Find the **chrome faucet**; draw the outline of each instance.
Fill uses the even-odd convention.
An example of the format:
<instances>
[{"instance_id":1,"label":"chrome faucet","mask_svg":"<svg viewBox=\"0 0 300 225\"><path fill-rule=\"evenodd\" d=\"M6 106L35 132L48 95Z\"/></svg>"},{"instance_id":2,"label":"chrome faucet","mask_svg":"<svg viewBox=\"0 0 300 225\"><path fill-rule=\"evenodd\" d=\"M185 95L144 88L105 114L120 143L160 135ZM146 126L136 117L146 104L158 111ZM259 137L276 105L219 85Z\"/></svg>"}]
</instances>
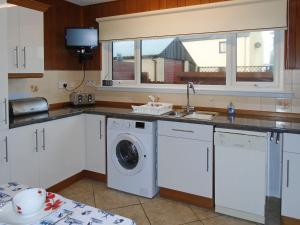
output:
<instances>
[{"instance_id":1,"label":"chrome faucet","mask_svg":"<svg viewBox=\"0 0 300 225\"><path fill-rule=\"evenodd\" d=\"M190 106L190 89L192 89L194 94L196 93L195 90L193 82L188 82L187 85L187 104L185 108L187 113L191 113L189 112L194 111L194 107L192 106Z\"/></svg>"}]
</instances>

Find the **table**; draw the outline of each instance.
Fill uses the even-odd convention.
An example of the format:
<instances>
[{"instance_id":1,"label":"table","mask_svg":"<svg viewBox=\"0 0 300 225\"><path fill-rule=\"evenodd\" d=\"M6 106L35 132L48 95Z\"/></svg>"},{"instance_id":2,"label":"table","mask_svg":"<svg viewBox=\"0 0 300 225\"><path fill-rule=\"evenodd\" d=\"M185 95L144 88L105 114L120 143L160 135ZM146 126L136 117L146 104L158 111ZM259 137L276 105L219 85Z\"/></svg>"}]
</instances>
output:
<instances>
[{"instance_id":1,"label":"table","mask_svg":"<svg viewBox=\"0 0 300 225\"><path fill-rule=\"evenodd\" d=\"M95 225L99 224L106 225L136 225L134 221L130 219L120 216L111 213L106 211L89 206L79 202L64 198L64 204L56 211L45 218L32 224L29 225ZM17 193L28 188L27 186L12 182L0 186L0 197L4 198L8 196L14 197ZM1 217L0 219L0 225L9 225L7 224L1 223Z\"/></svg>"}]
</instances>

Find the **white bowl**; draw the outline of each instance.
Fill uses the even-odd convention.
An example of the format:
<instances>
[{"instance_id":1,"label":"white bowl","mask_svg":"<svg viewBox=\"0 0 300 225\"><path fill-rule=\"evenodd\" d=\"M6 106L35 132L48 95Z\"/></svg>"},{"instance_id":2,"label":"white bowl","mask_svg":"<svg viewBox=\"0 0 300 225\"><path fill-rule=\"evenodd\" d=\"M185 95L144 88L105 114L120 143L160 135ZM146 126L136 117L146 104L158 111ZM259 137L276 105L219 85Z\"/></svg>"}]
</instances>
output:
<instances>
[{"instance_id":1,"label":"white bowl","mask_svg":"<svg viewBox=\"0 0 300 225\"><path fill-rule=\"evenodd\" d=\"M40 209L44 206L46 198L46 191L42 189L38 188L31 188L33 189L28 189L20 192L16 194L12 201L13 208L16 213L22 216L33 216L40 211Z\"/></svg>"}]
</instances>

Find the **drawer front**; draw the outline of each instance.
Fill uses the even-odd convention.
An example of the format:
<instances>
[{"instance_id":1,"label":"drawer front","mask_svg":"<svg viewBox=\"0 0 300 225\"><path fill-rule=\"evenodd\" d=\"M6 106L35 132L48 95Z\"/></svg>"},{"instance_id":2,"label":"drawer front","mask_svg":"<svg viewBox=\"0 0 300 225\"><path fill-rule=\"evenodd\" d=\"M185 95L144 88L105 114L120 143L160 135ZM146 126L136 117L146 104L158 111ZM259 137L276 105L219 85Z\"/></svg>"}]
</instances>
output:
<instances>
[{"instance_id":1,"label":"drawer front","mask_svg":"<svg viewBox=\"0 0 300 225\"><path fill-rule=\"evenodd\" d=\"M168 136L173 137L178 137L182 138L199 140L208 141L212 141L213 139L213 126L207 125L197 124L185 123L177 122L159 121L158 124L158 135Z\"/></svg>"},{"instance_id":2,"label":"drawer front","mask_svg":"<svg viewBox=\"0 0 300 225\"><path fill-rule=\"evenodd\" d=\"M283 145L283 151L286 152L296 153L300 154L300 134L294 134L286 133L284 134Z\"/></svg>"}]
</instances>

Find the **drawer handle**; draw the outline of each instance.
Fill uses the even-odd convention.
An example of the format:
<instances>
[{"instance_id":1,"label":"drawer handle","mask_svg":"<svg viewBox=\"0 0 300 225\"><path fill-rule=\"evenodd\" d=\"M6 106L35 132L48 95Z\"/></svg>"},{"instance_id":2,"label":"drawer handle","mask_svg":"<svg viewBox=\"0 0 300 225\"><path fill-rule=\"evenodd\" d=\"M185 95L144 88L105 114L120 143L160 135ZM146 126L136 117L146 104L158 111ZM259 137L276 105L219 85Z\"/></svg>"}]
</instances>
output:
<instances>
[{"instance_id":1,"label":"drawer handle","mask_svg":"<svg viewBox=\"0 0 300 225\"><path fill-rule=\"evenodd\" d=\"M194 131L188 130L177 129L173 129L171 130L177 132L190 133L194 133Z\"/></svg>"}]
</instances>

